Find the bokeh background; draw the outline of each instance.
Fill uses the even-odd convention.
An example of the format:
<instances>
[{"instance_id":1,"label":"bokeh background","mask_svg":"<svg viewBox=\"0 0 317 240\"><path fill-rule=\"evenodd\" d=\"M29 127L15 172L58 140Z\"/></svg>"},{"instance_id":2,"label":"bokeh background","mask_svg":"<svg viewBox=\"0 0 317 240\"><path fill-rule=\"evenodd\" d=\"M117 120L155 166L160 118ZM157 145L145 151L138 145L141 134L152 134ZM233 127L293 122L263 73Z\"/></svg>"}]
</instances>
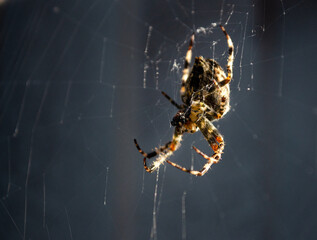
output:
<instances>
[{"instance_id":1,"label":"bokeh background","mask_svg":"<svg viewBox=\"0 0 317 240\"><path fill-rule=\"evenodd\" d=\"M47 0L2 0L0 4L0 230L0 239L245 239L317 239L317 114L316 75L317 33L316 1L310 0L238 0L205 1L183 0L150 1L106 0ZM216 59L224 67L226 63L227 45L224 35L218 27L219 22L225 26L235 45L234 78L231 84L231 111L215 124L224 136L226 145L222 160L203 177L194 177L165 164L158 172L150 174L144 172L141 157L132 140L136 138L147 152L170 140L173 132L170 122L177 110L159 93L163 90L179 102L179 86L184 57L191 32L196 31L194 54ZM213 154L200 132L185 137L180 149L170 159L189 168L200 168L205 161L192 150L193 144L206 153Z\"/></svg>"}]
</instances>

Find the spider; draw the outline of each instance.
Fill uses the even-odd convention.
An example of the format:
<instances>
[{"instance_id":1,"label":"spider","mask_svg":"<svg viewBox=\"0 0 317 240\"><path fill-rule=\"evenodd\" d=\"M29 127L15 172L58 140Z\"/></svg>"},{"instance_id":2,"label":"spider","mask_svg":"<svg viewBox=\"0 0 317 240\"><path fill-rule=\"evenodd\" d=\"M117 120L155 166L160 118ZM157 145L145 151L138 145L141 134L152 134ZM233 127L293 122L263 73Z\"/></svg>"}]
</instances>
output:
<instances>
[{"instance_id":1,"label":"spider","mask_svg":"<svg viewBox=\"0 0 317 240\"><path fill-rule=\"evenodd\" d=\"M161 93L179 110L171 121L171 125L175 127L173 137L171 141L149 153L145 153L134 138L134 141L137 149L144 157L143 161L145 170L150 173L158 169L160 165L166 162L175 167L185 172L198 176L202 176L209 170L212 165L220 160L224 147L224 141L222 136L212 122L221 118L229 111L230 107L229 103L230 93L229 84L232 78L232 69L234 57L234 48L233 43L223 26L219 25L226 37L228 46L228 59L226 68L227 72L227 76L219 64L213 59L206 59L202 56L196 57L191 72L189 71L192 57L192 49L194 42L194 34L191 36L188 49L186 54L181 86L180 93L183 104L179 105L170 97L164 92ZM167 159L179 148L184 133L195 133L199 129L215 153L210 157L193 146L193 148L196 152L207 160L206 164L199 171L185 168ZM157 156L157 159L148 167L145 159L150 159Z\"/></svg>"}]
</instances>

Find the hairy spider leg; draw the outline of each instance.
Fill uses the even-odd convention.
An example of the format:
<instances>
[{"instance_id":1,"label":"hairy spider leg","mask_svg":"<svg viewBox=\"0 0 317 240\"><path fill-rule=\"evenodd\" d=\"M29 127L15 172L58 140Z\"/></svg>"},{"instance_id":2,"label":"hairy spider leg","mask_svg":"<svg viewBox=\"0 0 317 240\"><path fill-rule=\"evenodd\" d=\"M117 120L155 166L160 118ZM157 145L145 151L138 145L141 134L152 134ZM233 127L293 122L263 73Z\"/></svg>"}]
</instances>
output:
<instances>
[{"instance_id":1,"label":"hairy spider leg","mask_svg":"<svg viewBox=\"0 0 317 240\"><path fill-rule=\"evenodd\" d=\"M224 148L224 141L222 136L217 129L206 117L202 117L197 121L197 125L207 141L215 153L213 156L216 154L220 155L220 157L222 153ZM216 160L218 160L221 158L217 157Z\"/></svg>"},{"instance_id":2,"label":"hairy spider leg","mask_svg":"<svg viewBox=\"0 0 317 240\"><path fill-rule=\"evenodd\" d=\"M162 152L163 152L169 147L172 142L171 141L167 143L163 146L162 146L157 149L154 149L156 150L149 153L145 153L140 147L139 144L138 144L136 139L134 139L134 142L138 150L144 157L149 159L154 157L161 153Z\"/></svg>"},{"instance_id":3,"label":"hairy spider leg","mask_svg":"<svg viewBox=\"0 0 317 240\"><path fill-rule=\"evenodd\" d=\"M186 93L185 84L189 76L190 69L190 65L192 58L192 49L194 42L194 37L195 37L194 33L193 33L190 39L189 46L186 54L184 66L182 78L182 82L180 92L181 96L182 96Z\"/></svg>"},{"instance_id":4,"label":"hairy spider leg","mask_svg":"<svg viewBox=\"0 0 317 240\"><path fill-rule=\"evenodd\" d=\"M141 149L136 140L135 138L134 140L135 144L140 153L144 156L143 163L144 161L144 167L147 172L151 173L157 169L162 164L166 161L166 159L172 155L174 151L175 151L179 148L183 133L177 128L175 128L172 141L169 142L163 146L160 147L154 151L150 153L146 153ZM157 159L152 163L150 167L147 167L146 161L147 157L149 159L158 155Z\"/></svg>"},{"instance_id":5,"label":"hairy spider leg","mask_svg":"<svg viewBox=\"0 0 317 240\"><path fill-rule=\"evenodd\" d=\"M231 80L233 75L232 76L233 69L234 51L234 46L232 41L230 37L223 26L220 25L220 27L224 33L227 39L228 47L229 47L228 54L227 69L228 76L224 80L219 83L220 86L223 86L229 83L230 83Z\"/></svg>"},{"instance_id":6,"label":"hairy spider leg","mask_svg":"<svg viewBox=\"0 0 317 240\"><path fill-rule=\"evenodd\" d=\"M163 91L161 93L169 100L167 101L171 101L169 102L177 108L180 109L182 109L181 105L178 104L170 97Z\"/></svg>"},{"instance_id":7,"label":"hairy spider leg","mask_svg":"<svg viewBox=\"0 0 317 240\"><path fill-rule=\"evenodd\" d=\"M204 157L207 161L207 162L200 171L196 170L194 170L188 169L177 164L168 160L166 160L166 162L182 171L183 171L196 176L202 176L209 170L213 163L217 163L219 161L211 157L209 157L205 154L200 151L200 150L193 146L194 150L199 154Z\"/></svg>"},{"instance_id":8,"label":"hairy spider leg","mask_svg":"<svg viewBox=\"0 0 317 240\"><path fill-rule=\"evenodd\" d=\"M197 121L197 124L203 134L205 138L212 148L215 153L210 157L202 152L194 146L193 147L195 151L207 160L206 164L203 167L200 171L188 169L168 160L166 160L166 162L179 169L185 172L198 176L203 176L210 168L213 164L218 162L220 160L222 152L224 148L224 143L223 138L216 128L207 118L203 117L201 119Z\"/></svg>"},{"instance_id":9,"label":"hairy spider leg","mask_svg":"<svg viewBox=\"0 0 317 240\"><path fill-rule=\"evenodd\" d=\"M144 157L143 161L144 167L147 172L152 173L153 171L147 166L146 159L148 158Z\"/></svg>"}]
</instances>

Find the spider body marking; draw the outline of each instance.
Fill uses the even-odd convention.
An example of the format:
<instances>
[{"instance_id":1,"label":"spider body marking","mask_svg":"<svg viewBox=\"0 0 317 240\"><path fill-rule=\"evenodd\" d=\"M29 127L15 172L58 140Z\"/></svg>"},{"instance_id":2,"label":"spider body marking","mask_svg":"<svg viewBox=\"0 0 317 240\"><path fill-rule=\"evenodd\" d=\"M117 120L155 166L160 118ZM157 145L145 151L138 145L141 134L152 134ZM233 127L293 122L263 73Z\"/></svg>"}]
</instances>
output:
<instances>
[{"instance_id":1,"label":"spider body marking","mask_svg":"<svg viewBox=\"0 0 317 240\"><path fill-rule=\"evenodd\" d=\"M213 163L217 163L220 159L224 148L224 142L222 136L212 122L221 118L230 110L230 89L229 84L232 78L232 68L234 57L234 47L231 39L224 28L220 26L226 37L229 49L229 55L226 69L227 75L218 63L213 59L206 59L202 56L196 57L191 72L190 65L194 40L194 34L192 35L186 55L180 92L183 104L179 105L163 91L162 94L179 110L173 118L171 123L175 128L172 140L171 141L149 153L145 153L140 147L135 138L134 141L136 146L139 151L144 157L143 161L145 170L149 172L153 172L162 164L166 162L181 170L197 176L202 176L209 170ZM193 147L196 152L207 160L207 162L200 171L187 169L167 159L179 148L184 133L194 133L198 130L201 131L214 153L211 157L205 154L195 147ZM146 160L157 156L157 158L148 168Z\"/></svg>"}]
</instances>

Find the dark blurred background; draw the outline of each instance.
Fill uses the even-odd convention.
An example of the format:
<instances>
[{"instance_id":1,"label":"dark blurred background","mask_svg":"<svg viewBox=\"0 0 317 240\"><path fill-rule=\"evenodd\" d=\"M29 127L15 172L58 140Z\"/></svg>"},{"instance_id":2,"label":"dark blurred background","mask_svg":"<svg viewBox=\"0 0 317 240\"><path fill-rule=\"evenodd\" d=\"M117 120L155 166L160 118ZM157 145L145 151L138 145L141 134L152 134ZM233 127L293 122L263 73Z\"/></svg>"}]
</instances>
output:
<instances>
[{"instance_id":1,"label":"dark blurred background","mask_svg":"<svg viewBox=\"0 0 317 240\"><path fill-rule=\"evenodd\" d=\"M217 1L169 0L164 1L92 0L43 1L37 0L1 0L0 6L0 239L269 239L317 239L317 114L316 75L317 33L316 0L251 1L225 0ZM196 40L193 54L216 59L224 68L227 56L227 43L221 30L216 25L220 23L225 26L235 45L234 78L231 84L231 111L215 125L224 136L226 145L222 160L203 177L193 177L170 166L163 165L158 172L149 174L144 171L142 158L132 140L136 137L146 152L170 140L173 132L170 122L177 110L159 93L163 90L180 103L179 92L181 73L189 37L195 30ZM185 137L181 147L170 159L189 168L199 169L205 161L191 149L193 144L208 154L213 154L200 132Z\"/></svg>"}]
</instances>

